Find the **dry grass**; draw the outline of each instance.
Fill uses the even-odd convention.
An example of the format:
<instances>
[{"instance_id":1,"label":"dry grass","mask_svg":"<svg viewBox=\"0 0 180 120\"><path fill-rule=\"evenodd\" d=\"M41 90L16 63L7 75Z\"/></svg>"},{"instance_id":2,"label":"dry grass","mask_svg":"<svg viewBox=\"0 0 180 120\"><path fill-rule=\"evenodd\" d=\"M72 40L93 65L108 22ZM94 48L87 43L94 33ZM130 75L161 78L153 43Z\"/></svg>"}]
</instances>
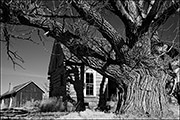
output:
<instances>
[{"instance_id":1,"label":"dry grass","mask_svg":"<svg viewBox=\"0 0 180 120\"><path fill-rule=\"evenodd\" d=\"M173 120L180 119L180 115L179 112L180 106L176 104L170 104L169 107L173 112L173 114L168 116L165 118L156 118L144 116L143 115L141 116L134 114L130 114L117 115L111 112L112 113L106 113L98 111L87 109L85 111L79 112L59 112L64 110L64 106L62 106L63 102L60 100L56 98L51 98L42 101L39 106L41 112L35 112L27 114L24 116L8 118L4 118L4 119L8 119L27 120L40 120L38 119L45 120L61 120L68 119L66 120L73 119L81 119L85 120L94 119L102 119L127 120L131 119L136 120L140 120L144 119L149 120L157 120L162 119ZM70 104L66 106L72 107L74 107ZM59 111L58 112L54 112L57 111Z\"/></svg>"}]
</instances>

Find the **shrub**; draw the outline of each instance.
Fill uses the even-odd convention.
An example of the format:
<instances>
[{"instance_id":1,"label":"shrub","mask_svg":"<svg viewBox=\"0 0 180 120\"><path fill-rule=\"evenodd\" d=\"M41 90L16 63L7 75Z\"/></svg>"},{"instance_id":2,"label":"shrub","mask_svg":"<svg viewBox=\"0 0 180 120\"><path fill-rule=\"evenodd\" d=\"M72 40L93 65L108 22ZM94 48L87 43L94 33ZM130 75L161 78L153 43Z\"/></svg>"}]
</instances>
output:
<instances>
[{"instance_id":1,"label":"shrub","mask_svg":"<svg viewBox=\"0 0 180 120\"><path fill-rule=\"evenodd\" d=\"M63 104L62 97L58 98L54 97L47 99L41 101L40 106L41 107L39 107L41 112L51 112L64 111L65 109L64 102Z\"/></svg>"},{"instance_id":2,"label":"shrub","mask_svg":"<svg viewBox=\"0 0 180 120\"><path fill-rule=\"evenodd\" d=\"M24 108L28 110L31 110L31 112L34 111L39 111L40 101L36 100L37 101L28 101L23 105L23 109Z\"/></svg>"},{"instance_id":3,"label":"shrub","mask_svg":"<svg viewBox=\"0 0 180 120\"><path fill-rule=\"evenodd\" d=\"M75 107L72 103L68 102L67 103L67 112L70 112L75 111Z\"/></svg>"},{"instance_id":4,"label":"shrub","mask_svg":"<svg viewBox=\"0 0 180 120\"><path fill-rule=\"evenodd\" d=\"M89 102L89 108L93 110L94 109L97 107L97 103L95 102Z\"/></svg>"}]
</instances>

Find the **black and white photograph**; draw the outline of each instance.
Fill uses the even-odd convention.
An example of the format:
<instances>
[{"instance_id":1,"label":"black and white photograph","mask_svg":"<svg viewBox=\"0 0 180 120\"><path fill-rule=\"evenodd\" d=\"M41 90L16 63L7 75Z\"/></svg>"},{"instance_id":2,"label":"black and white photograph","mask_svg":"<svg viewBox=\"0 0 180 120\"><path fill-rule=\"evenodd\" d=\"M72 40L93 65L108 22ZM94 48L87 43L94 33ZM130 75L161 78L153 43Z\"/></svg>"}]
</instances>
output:
<instances>
[{"instance_id":1,"label":"black and white photograph","mask_svg":"<svg viewBox=\"0 0 180 120\"><path fill-rule=\"evenodd\" d=\"M0 44L1 48L0 59L0 119L5 120L68 120L75 119L90 120L94 119L115 120L165 120L180 120L180 27L180 0L0 0Z\"/></svg>"}]
</instances>

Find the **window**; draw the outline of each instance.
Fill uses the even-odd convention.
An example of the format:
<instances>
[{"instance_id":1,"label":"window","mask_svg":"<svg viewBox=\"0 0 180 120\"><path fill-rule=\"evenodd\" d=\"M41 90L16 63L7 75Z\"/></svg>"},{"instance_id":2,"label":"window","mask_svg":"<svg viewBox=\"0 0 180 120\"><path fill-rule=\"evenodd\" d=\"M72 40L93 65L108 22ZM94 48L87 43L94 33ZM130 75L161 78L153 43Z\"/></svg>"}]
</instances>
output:
<instances>
[{"instance_id":1,"label":"window","mask_svg":"<svg viewBox=\"0 0 180 120\"><path fill-rule=\"evenodd\" d=\"M93 73L86 73L86 95L94 95L94 80L93 77L94 79Z\"/></svg>"}]
</instances>

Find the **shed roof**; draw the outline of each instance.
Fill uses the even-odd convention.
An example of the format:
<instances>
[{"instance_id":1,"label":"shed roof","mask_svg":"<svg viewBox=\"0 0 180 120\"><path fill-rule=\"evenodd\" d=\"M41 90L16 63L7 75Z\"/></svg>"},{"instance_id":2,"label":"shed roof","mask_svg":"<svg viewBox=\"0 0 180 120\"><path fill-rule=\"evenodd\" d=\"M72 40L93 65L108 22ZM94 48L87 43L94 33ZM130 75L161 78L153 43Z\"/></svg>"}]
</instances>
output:
<instances>
[{"instance_id":1,"label":"shed roof","mask_svg":"<svg viewBox=\"0 0 180 120\"><path fill-rule=\"evenodd\" d=\"M35 84L44 94L44 91L37 85L32 81L28 81L28 82L21 84L18 85L13 87L13 89L4 93L4 94L0 96L0 99L6 98L10 97L14 95L19 91L31 83Z\"/></svg>"}]
</instances>

